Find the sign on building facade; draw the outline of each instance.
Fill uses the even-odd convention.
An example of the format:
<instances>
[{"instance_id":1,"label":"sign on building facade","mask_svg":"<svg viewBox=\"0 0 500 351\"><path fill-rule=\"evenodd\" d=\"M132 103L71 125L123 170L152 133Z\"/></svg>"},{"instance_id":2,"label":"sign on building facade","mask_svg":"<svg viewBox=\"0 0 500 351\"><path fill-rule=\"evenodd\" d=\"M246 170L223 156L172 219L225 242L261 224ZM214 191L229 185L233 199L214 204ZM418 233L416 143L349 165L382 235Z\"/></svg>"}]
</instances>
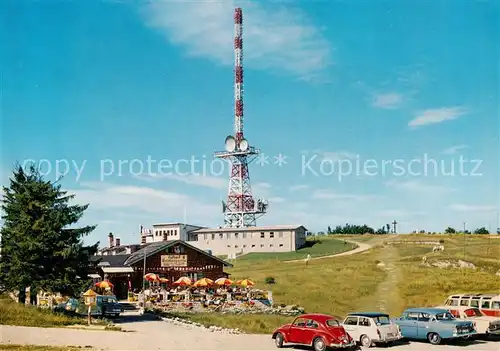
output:
<instances>
[{"instance_id":1,"label":"sign on building facade","mask_svg":"<svg viewBox=\"0 0 500 351\"><path fill-rule=\"evenodd\" d=\"M161 267L187 267L187 255L162 255L161 258Z\"/></svg>"}]
</instances>

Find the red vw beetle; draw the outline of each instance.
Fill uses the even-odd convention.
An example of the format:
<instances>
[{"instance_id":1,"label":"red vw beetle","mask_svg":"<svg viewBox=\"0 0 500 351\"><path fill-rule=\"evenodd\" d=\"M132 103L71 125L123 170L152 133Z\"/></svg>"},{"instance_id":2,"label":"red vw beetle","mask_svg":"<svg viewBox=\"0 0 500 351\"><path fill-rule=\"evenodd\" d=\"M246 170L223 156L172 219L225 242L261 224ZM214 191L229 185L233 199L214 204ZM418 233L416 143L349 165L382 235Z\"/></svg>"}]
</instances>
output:
<instances>
[{"instance_id":1,"label":"red vw beetle","mask_svg":"<svg viewBox=\"0 0 500 351\"><path fill-rule=\"evenodd\" d=\"M286 343L299 344L313 346L315 351L324 351L328 348L349 348L355 346L355 342L344 329L337 318L329 315L321 314L305 314L296 317L292 324L286 324L274 331L272 337L275 341L276 347L281 348Z\"/></svg>"}]
</instances>

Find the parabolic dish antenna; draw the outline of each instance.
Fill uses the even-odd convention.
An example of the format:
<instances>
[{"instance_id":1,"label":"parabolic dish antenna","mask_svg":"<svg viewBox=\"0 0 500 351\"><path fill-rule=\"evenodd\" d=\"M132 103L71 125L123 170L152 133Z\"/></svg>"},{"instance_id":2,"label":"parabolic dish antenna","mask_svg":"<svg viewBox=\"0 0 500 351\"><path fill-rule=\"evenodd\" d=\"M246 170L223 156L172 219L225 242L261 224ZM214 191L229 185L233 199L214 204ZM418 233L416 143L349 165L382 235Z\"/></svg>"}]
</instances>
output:
<instances>
[{"instance_id":1,"label":"parabolic dish antenna","mask_svg":"<svg viewBox=\"0 0 500 351\"><path fill-rule=\"evenodd\" d=\"M241 151L245 151L248 150L249 145L247 140L246 139L242 139L240 142L240 143L239 147Z\"/></svg>"},{"instance_id":2,"label":"parabolic dish antenna","mask_svg":"<svg viewBox=\"0 0 500 351\"><path fill-rule=\"evenodd\" d=\"M233 136L227 136L225 142L225 148L227 152L232 152L235 150L236 146L236 141Z\"/></svg>"}]
</instances>

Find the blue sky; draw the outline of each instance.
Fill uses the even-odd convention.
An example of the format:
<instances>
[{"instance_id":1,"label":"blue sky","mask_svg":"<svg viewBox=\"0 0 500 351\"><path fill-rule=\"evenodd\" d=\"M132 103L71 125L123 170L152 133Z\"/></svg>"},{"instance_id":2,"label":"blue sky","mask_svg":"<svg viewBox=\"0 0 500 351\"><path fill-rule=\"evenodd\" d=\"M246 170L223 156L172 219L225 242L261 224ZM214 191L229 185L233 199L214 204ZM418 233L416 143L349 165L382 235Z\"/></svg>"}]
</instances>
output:
<instances>
[{"instance_id":1,"label":"blue sky","mask_svg":"<svg viewBox=\"0 0 500 351\"><path fill-rule=\"evenodd\" d=\"M496 227L500 196L498 43L499 39L499 7L493 2L451 1L291 2L240 2L244 12L245 132L247 139L269 157L270 164L250 166L255 194L270 199L269 212L258 224L302 224L314 231L345 223L365 223L377 227L396 219L402 232L420 229L439 231L447 226ZM206 173L197 163L190 175L191 167L182 162L172 174L159 175L155 167L148 173L147 160L204 160L210 165L214 151L223 149L224 139L233 129L233 2L113 1L5 1L0 4L0 12L6 15L2 24L0 60L2 67L2 184L6 184L14 161L50 160L50 172L45 163L42 168L49 179L55 179L56 160L62 172L66 161L71 165L61 184L75 194L78 202L92 204L83 222L99 224L89 239L105 241L105 235L112 230L124 243L137 241L139 227L159 222L181 221L208 226L222 225L220 200L226 197L228 176ZM424 158L437 160L438 169L428 166L427 175L421 162ZM274 165L274 155L285 154L287 164ZM444 175L440 164L448 174L454 163L454 175ZM397 159L404 172L392 166ZM119 160L129 160L123 164L119 173ZM355 170L347 175L349 163Z\"/></svg>"}]
</instances>

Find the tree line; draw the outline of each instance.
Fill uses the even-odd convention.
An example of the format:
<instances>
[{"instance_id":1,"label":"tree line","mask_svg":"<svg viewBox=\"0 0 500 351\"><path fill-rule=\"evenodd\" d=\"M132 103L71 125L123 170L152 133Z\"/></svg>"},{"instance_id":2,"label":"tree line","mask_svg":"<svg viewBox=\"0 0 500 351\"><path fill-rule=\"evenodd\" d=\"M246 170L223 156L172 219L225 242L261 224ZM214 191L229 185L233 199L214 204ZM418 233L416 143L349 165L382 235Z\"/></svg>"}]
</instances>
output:
<instances>
[{"instance_id":1,"label":"tree line","mask_svg":"<svg viewBox=\"0 0 500 351\"><path fill-rule=\"evenodd\" d=\"M99 242L87 247L82 240L97 227L92 225L76 227L89 205L70 204L74 196L62 190L59 183L44 180L36 166L30 165L25 168L16 164L8 186L3 186L3 197L1 201L2 218L4 222L0 232L0 288L6 291L19 291L19 303L26 302L26 289L30 287L31 302L36 303L36 294L40 291L59 293L72 296L77 296L90 285L91 281L87 276L91 265L91 256L96 254Z\"/></svg>"},{"instance_id":2,"label":"tree line","mask_svg":"<svg viewBox=\"0 0 500 351\"><path fill-rule=\"evenodd\" d=\"M330 234L344 234L349 235L372 234L388 234L395 233L394 227L389 224L383 226L376 230L373 228L365 224L361 225L353 224L346 224L342 226L340 224L333 228L329 225L326 232L322 231L318 232L319 235ZM489 230L484 226L471 231L467 230L463 231L460 231L452 227L445 228L444 234L456 234L460 233L471 234L490 234ZM412 234L439 234L436 232L431 232L423 230L417 231L413 231ZM500 234L500 228L498 228L496 234Z\"/></svg>"},{"instance_id":3,"label":"tree line","mask_svg":"<svg viewBox=\"0 0 500 351\"><path fill-rule=\"evenodd\" d=\"M394 231L390 224L387 224L375 230L375 229L365 224L361 225L346 223L348 224L342 225L338 225L334 228L328 226L326 234L344 234L348 235L367 234L386 234L393 233ZM317 234L325 234L324 231Z\"/></svg>"}]
</instances>

